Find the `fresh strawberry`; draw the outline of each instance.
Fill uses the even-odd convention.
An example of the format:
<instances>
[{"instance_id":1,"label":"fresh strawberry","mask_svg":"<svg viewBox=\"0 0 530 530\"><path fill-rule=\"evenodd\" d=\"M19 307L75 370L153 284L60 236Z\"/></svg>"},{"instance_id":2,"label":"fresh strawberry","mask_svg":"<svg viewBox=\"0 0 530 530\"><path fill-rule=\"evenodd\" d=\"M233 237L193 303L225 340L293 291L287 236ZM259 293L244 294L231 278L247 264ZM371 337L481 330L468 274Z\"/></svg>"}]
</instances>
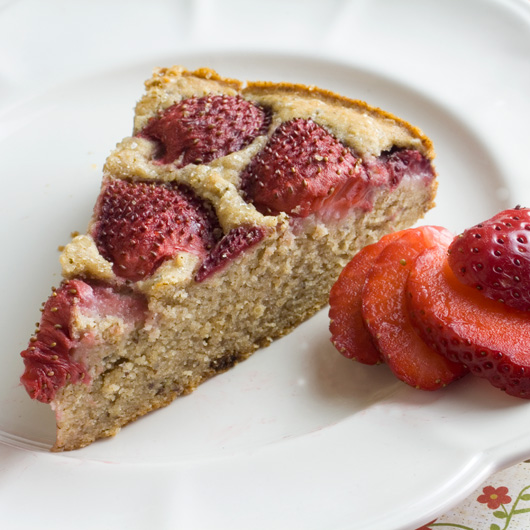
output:
<instances>
[{"instance_id":1,"label":"fresh strawberry","mask_svg":"<svg viewBox=\"0 0 530 530\"><path fill-rule=\"evenodd\" d=\"M162 262L173 257L179 251L185 251L204 257L215 244L221 231L212 209L189 189L179 185L158 183L132 182L121 180L108 180L104 186L96 206L96 221L92 231L95 241L103 257L113 263L113 269L116 275L131 281L141 280L152 274Z\"/></svg>"},{"instance_id":2,"label":"fresh strawberry","mask_svg":"<svg viewBox=\"0 0 530 530\"><path fill-rule=\"evenodd\" d=\"M409 318L405 288L408 276L417 257L426 249L432 247L447 248L452 238L448 231L435 227L421 227L405 231L401 237L390 243L385 247L375 261L364 285L362 296L362 312L366 325L385 361L398 378L411 386L425 390L434 390L442 387L463 376L467 372L463 365L450 361L428 346L416 333Z\"/></svg>"},{"instance_id":3,"label":"fresh strawberry","mask_svg":"<svg viewBox=\"0 0 530 530\"><path fill-rule=\"evenodd\" d=\"M454 273L461 282L477 289L486 297L504 302L508 306L523 310L530 310L530 209L516 208L501 212L490 219L467 230L455 239L449 249L449 264Z\"/></svg>"},{"instance_id":4,"label":"fresh strawberry","mask_svg":"<svg viewBox=\"0 0 530 530\"><path fill-rule=\"evenodd\" d=\"M419 257L408 279L407 287L409 294L408 302L412 322L424 341L448 358L466 364L472 373L488 380L495 386L514 396L530 398L530 317L527 311L521 311L485 297L474 288L463 284L454 274L448 262L445 248L431 248Z\"/></svg>"},{"instance_id":5,"label":"fresh strawberry","mask_svg":"<svg viewBox=\"0 0 530 530\"><path fill-rule=\"evenodd\" d=\"M196 275L195 279L198 283L203 281L212 274L222 269L231 260L235 259L245 251L260 242L266 236L266 231L264 227L248 226L241 226L233 229L224 236L211 251L201 265Z\"/></svg>"},{"instance_id":6,"label":"fresh strawberry","mask_svg":"<svg viewBox=\"0 0 530 530\"><path fill-rule=\"evenodd\" d=\"M47 403L54 399L57 390L67 383L83 382L88 383L90 379L82 359L74 357L75 348L86 341L90 342L90 337L73 337L71 323L74 311L86 314L116 315L133 324L143 321L146 309L145 302L141 297L116 293L109 287L99 285L92 286L81 280L69 280L55 290L44 305L40 324L35 335L31 339L28 348L21 353L25 364L25 371L21 378L21 382L31 397Z\"/></svg>"},{"instance_id":7,"label":"fresh strawberry","mask_svg":"<svg viewBox=\"0 0 530 530\"><path fill-rule=\"evenodd\" d=\"M241 176L241 187L246 197L262 213L276 215L283 211L294 217L305 217L320 210L329 202L335 203L339 198L349 206L364 196L368 183L368 179L360 160L354 154L327 131L310 119L297 119L281 124L274 132L265 148L254 157Z\"/></svg>"},{"instance_id":8,"label":"fresh strawberry","mask_svg":"<svg viewBox=\"0 0 530 530\"><path fill-rule=\"evenodd\" d=\"M150 120L145 128L137 135L158 142L158 149L155 157L158 162L165 164L175 163L179 168L191 163L199 164L207 163L213 160L244 148L258 136L266 133L270 123L270 113L239 96L217 95L210 95L202 97L191 97L166 109L161 115Z\"/></svg>"},{"instance_id":9,"label":"fresh strawberry","mask_svg":"<svg viewBox=\"0 0 530 530\"><path fill-rule=\"evenodd\" d=\"M329 309L331 341L340 353L346 357L370 365L378 364L383 361L381 355L375 346L372 338L365 325L362 315L362 291L368 274L381 251L392 241L402 236L403 232L396 232L387 235L377 242L362 248L346 266L331 289L329 301L330 309Z\"/></svg>"}]
</instances>

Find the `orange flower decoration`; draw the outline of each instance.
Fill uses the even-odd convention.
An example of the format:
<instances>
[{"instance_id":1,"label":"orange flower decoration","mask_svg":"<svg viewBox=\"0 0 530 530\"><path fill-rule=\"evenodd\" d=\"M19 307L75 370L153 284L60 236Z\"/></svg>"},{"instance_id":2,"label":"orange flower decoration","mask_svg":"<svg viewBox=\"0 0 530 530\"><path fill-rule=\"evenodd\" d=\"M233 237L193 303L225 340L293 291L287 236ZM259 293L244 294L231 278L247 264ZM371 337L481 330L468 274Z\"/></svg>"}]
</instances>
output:
<instances>
[{"instance_id":1,"label":"orange flower decoration","mask_svg":"<svg viewBox=\"0 0 530 530\"><path fill-rule=\"evenodd\" d=\"M478 497L477 501L484 504L487 504L488 508L494 510L498 508L502 504L508 504L513 500L508 494L508 488L502 487L495 488L491 486L487 486L483 488L483 494Z\"/></svg>"}]
</instances>

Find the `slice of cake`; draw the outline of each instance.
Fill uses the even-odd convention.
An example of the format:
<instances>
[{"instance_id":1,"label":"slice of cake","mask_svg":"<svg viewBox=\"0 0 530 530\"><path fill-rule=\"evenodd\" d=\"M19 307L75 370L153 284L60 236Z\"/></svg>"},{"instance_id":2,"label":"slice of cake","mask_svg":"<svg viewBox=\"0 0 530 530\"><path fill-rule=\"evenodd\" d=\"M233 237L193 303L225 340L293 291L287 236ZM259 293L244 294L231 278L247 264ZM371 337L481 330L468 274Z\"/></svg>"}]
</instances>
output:
<instances>
[{"instance_id":1,"label":"slice of cake","mask_svg":"<svg viewBox=\"0 0 530 530\"><path fill-rule=\"evenodd\" d=\"M57 417L57 438L53 451L81 448L99 438L115 435L122 426L196 388L200 383L242 361L259 348L288 333L327 303L329 291L342 268L360 248L379 239L383 234L410 226L432 206L436 187L432 144L419 130L385 112L315 87L257 82L245 83L221 77L207 68L193 72L177 67L157 70L146 84L146 93L136 107L133 135L124 139L106 161L101 190L86 234L75 237L60 255L64 280L43 306L40 326L23 353L25 372L20 379L31 397L51 405Z\"/></svg>"}]
</instances>

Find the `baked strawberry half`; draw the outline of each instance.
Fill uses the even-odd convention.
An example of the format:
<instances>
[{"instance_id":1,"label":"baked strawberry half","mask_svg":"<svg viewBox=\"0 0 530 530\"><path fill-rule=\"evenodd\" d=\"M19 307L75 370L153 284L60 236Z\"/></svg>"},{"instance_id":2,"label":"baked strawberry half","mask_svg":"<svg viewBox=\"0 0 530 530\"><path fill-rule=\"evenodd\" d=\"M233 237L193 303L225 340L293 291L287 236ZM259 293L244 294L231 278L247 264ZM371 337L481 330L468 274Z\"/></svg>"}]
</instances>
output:
<instances>
[{"instance_id":1,"label":"baked strawberry half","mask_svg":"<svg viewBox=\"0 0 530 530\"><path fill-rule=\"evenodd\" d=\"M217 244L210 252L201 265L195 276L196 282L201 282L215 273L223 269L230 261L235 259L246 251L258 244L267 234L267 229L259 226L239 226L228 232Z\"/></svg>"},{"instance_id":2,"label":"baked strawberry half","mask_svg":"<svg viewBox=\"0 0 530 530\"><path fill-rule=\"evenodd\" d=\"M216 244L222 234L216 215L210 205L196 196L189 188L174 183L144 182L133 182L117 179L105 181L95 209L95 222L92 228L93 237L102 256L113 264L113 269L116 275L129 281L139 281L151 275L164 261L173 257L180 251L190 252L204 258Z\"/></svg>"},{"instance_id":3,"label":"baked strawberry half","mask_svg":"<svg viewBox=\"0 0 530 530\"><path fill-rule=\"evenodd\" d=\"M264 215L278 215L281 211L295 217L305 217L322 209L327 202L341 200L351 204L359 200L364 194L368 185L368 179L360 159L356 156L325 129L310 119L296 119L281 124L274 132L265 148L254 157L241 176L241 187L245 196Z\"/></svg>"},{"instance_id":4,"label":"baked strawberry half","mask_svg":"<svg viewBox=\"0 0 530 530\"><path fill-rule=\"evenodd\" d=\"M220 95L209 95L201 97L191 97L166 109L161 115L151 119L147 126L136 135L154 141L157 145L155 160L163 164L174 164L178 167L183 167L189 164L205 164L213 160L242 149L251 143L255 138L266 133L270 124L270 112L238 96Z\"/></svg>"}]
</instances>

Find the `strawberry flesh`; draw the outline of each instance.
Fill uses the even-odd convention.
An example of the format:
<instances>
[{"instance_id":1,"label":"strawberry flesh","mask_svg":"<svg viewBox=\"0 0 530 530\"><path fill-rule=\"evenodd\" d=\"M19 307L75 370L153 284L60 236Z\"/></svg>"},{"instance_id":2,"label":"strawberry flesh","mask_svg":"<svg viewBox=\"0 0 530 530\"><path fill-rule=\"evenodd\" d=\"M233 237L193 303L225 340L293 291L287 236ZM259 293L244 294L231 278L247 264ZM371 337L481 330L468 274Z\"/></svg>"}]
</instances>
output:
<instances>
[{"instance_id":1,"label":"strawberry flesh","mask_svg":"<svg viewBox=\"0 0 530 530\"><path fill-rule=\"evenodd\" d=\"M270 113L239 96L217 95L210 95L202 97L191 97L166 109L159 117L152 118L147 125L137 136L157 142L155 158L159 163L166 164L175 163L177 167L183 167L190 163L203 164L242 149L248 145L257 137L266 133L270 123Z\"/></svg>"},{"instance_id":2,"label":"strawberry flesh","mask_svg":"<svg viewBox=\"0 0 530 530\"><path fill-rule=\"evenodd\" d=\"M380 253L390 242L401 236L403 232L397 232L387 235L377 242L362 248L346 266L330 291L329 308L331 341L339 352L347 358L355 360L364 364L373 365L381 363L383 359L379 351L375 346L371 335L367 329L362 316L362 292L367 276Z\"/></svg>"},{"instance_id":3,"label":"strawberry flesh","mask_svg":"<svg viewBox=\"0 0 530 530\"><path fill-rule=\"evenodd\" d=\"M386 185L391 189L396 188L405 177L413 177L423 179L429 182L435 177L433 166L429 160L419 152L411 149L402 149L395 148L384 152L374 160L367 159L365 163L372 182Z\"/></svg>"},{"instance_id":4,"label":"strawberry flesh","mask_svg":"<svg viewBox=\"0 0 530 530\"><path fill-rule=\"evenodd\" d=\"M245 251L259 243L265 236L267 232L264 227L250 226L241 226L233 229L226 234L217 244L202 263L195 277L196 282L201 282L216 272L220 271L232 260L238 257Z\"/></svg>"},{"instance_id":5,"label":"strawberry flesh","mask_svg":"<svg viewBox=\"0 0 530 530\"><path fill-rule=\"evenodd\" d=\"M116 275L130 281L142 280L149 276L166 260L175 256L178 251L190 252L204 258L217 241L221 232L216 215L208 204L200 199L189 189L181 185L159 183L131 182L124 180L109 180L105 184L96 206L96 221L91 232L100 252L104 258L113 263L113 269Z\"/></svg>"},{"instance_id":6,"label":"strawberry flesh","mask_svg":"<svg viewBox=\"0 0 530 530\"><path fill-rule=\"evenodd\" d=\"M530 209L516 208L499 213L490 219L467 230L455 239L450 247L449 264L456 277L464 284L475 288L488 298L501 301L507 305L522 310L530 311L530 239Z\"/></svg>"},{"instance_id":7,"label":"strawberry flesh","mask_svg":"<svg viewBox=\"0 0 530 530\"><path fill-rule=\"evenodd\" d=\"M448 231L435 227L422 227L404 231L402 236L387 245L376 259L364 285L362 296L362 312L365 323L385 361L397 378L413 387L425 390L436 390L463 376L468 371L462 364L449 360L427 345L415 331L409 317L405 285L409 274L417 257L426 249L434 246L444 248L448 246L452 238Z\"/></svg>"},{"instance_id":8,"label":"strawberry flesh","mask_svg":"<svg viewBox=\"0 0 530 530\"><path fill-rule=\"evenodd\" d=\"M49 298L44 305L39 328L30 341L28 348L21 353L24 359L25 369L21 382L30 396L42 402L48 403L54 399L57 391L68 383L90 382L86 364L74 355L76 349L85 342L90 342L90 337L73 337L71 323L75 311L85 314L110 314L118 316L135 325L145 319L146 305L142 297L117 293L107 286L89 284L81 280L71 280L62 284Z\"/></svg>"},{"instance_id":9,"label":"strawberry flesh","mask_svg":"<svg viewBox=\"0 0 530 530\"><path fill-rule=\"evenodd\" d=\"M451 360L458 361L467 365L473 374L487 379L495 386L514 396L530 398L530 321L528 313L487 298L474 288L464 284L457 278L448 262L445 248L434 248L424 252L417 261L408 281L409 297L408 301L411 319L416 329L426 343Z\"/></svg>"}]
</instances>

